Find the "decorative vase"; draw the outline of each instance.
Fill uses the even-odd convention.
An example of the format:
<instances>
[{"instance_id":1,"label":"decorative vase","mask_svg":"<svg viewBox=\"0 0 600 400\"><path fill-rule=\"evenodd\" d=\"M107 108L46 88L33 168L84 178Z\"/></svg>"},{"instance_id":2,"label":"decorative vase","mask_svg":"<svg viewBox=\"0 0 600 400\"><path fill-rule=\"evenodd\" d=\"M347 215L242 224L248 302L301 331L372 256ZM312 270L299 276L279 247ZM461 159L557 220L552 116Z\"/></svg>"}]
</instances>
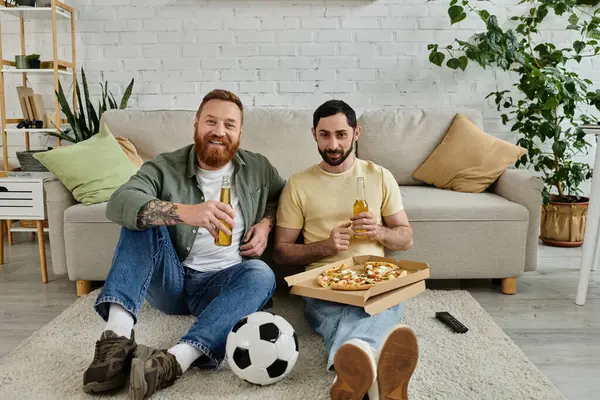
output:
<instances>
[{"instance_id":1,"label":"decorative vase","mask_svg":"<svg viewBox=\"0 0 600 400\"><path fill-rule=\"evenodd\" d=\"M542 210L540 232L540 238L544 244L557 247L580 247L583 243L589 203L589 198L585 197L581 197L577 200L571 196L571 201L559 201L558 196L552 195L549 205L542 206Z\"/></svg>"},{"instance_id":2,"label":"decorative vase","mask_svg":"<svg viewBox=\"0 0 600 400\"><path fill-rule=\"evenodd\" d=\"M41 163L36 159L32 156L36 153L48 151L49 150L28 150L30 151L16 152L19 163L21 167L22 171L31 172L48 172L48 169Z\"/></svg>"},{"instance_id":3,"label":"decorative vase","mask_svg":"<svg viewBox=\"0 0 600 400\"><path fill-rule=\"evenodd\" d=\"M30 68L30 61L27 55L15 55L15 60L17 70L18 69L26 69Z\"/></svg>"}]
</instances>

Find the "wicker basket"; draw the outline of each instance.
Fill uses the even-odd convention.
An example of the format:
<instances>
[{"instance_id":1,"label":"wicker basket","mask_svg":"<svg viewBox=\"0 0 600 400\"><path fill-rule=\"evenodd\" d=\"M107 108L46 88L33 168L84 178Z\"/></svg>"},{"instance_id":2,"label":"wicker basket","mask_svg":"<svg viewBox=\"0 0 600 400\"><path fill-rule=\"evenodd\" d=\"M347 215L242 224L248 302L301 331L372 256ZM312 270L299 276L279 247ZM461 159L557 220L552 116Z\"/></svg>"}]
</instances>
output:
<instances>
[{"instance_id":1,"label":"wicker basket","mask_svg":"<svg viewBox=\"0 0 600 400\"><path fill-rule=\"evenodd\" d=\"M19 220L19 223L22 228L35 228L37 227L36 223L38 222L35 220ZM47 219L43 221L43 228L48 228L48 221Z\"/></svg>"},{"instance_id":2,"label":"wicker basket","mask_svg":"<svg viewBox=\"0 0 600 400\"><path fill-rule=\"evenodd\" d=\"M41 163L36 159L32 156L36 153L48 151L46 150L29 150L31 151L16 152L17 157L22 170L22 171L33 172L48 172L48 169Z\"/></svg>"}]
</instances>

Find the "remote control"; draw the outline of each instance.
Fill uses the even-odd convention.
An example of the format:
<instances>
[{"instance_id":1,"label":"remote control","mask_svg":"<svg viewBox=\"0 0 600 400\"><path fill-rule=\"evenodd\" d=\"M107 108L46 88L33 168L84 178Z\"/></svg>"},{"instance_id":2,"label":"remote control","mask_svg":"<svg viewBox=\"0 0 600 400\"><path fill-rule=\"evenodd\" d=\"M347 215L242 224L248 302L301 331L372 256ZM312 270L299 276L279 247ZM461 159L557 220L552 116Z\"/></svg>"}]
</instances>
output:
<instances>
[{"instance_id":1,"label":"remote control","mask_svg":"<svg viewBox=\"0 0 600 400\"><path fill-rule=\"evenodd\" d=\"M436 319L438 319L457 333L465 333L469 330L464 325L448 312L436 312Z\"/></svg>"}]
</instances>

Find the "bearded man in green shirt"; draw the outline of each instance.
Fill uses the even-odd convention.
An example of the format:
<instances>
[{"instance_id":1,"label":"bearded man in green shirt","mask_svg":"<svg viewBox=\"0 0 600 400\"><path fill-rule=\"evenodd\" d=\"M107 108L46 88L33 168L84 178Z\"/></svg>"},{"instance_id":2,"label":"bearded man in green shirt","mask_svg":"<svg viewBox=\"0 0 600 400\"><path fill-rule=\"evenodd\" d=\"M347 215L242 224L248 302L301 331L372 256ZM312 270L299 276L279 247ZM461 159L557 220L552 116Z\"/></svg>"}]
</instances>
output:
<instances>
[{"instance_id":1,"label":"bearded man in green shirt","mask_svg":"<svg viewBox=\"0 0 600 400\"><path fill-rule=\"evenodd\" d=\"M97 343L94 358L83 377L83 389L87 392L102 392L123 387L129 376L129 397L136 400L148 398L157 391L172 385L192 364L202 367L216 367L224 360L227 335L240 318L264 308L275 288L275 277L269 266L259 259L266 247L269 233L274 225L276 201L285 183L277 171L263 155L239 149L243 118L243 106L236 94L223 90L215 90L205 96L197 112L194 125L194 143L173 152L161 154L153 160L145 162L137 173L114 193L108 202L106 216L123 227L108 276L94 306L95 310L107 323ZM170 349L159 350L135 343L133 326L137 322L144 298L154 307L168 314L193 314L197 319L188 332ZM220 201L221 184L225 176L231 183L231 201L228 205ZM219 230L232 237L230 246L218 246L214 243Z\"/></svg>"}]
</instances>

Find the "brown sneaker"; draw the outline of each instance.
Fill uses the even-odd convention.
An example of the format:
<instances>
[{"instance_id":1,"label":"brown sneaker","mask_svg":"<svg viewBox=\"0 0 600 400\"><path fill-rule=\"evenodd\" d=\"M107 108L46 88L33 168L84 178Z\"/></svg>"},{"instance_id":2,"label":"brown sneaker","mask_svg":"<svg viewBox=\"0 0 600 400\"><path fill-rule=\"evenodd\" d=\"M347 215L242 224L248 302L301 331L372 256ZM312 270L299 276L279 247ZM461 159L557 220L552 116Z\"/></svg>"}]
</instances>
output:
<instances>
[{"instance_id":1,"label":"brown sneaker","mask_svg":"<svg viewBox=\"0 0 600 400\"><path fill-rule=\"evenodd\" d=\"M163 389L172 385L178 378L182 376L182 370L174 355L170 353L165 349L161 350L151 348L147 346L139 345L136 350L131 365L129 388L129 399L138 400L147 399L159 390Z\"/></svg>"},{"instance_id":2,"label":"brown sneaker","mask_svg":"<svg viewBox=\"0 0 600 400\"><path fill-rule=\"evenodd\" d=\"M130 364L136 345L134 337L134 331L132 330L130 339L123 336L119 336L111 330L103 332L100 339L96 343L94 358L88 369L84 372L83 379L83 390L88 393L97 392L102 392L122 388L124 387L130 370Z\"/></svg>"},{"instance_id":3,"label":"brown sneaker","mask_svg":"<svg viewBox=\"0 0 600 400\"><path fill-rule=\"evenodd\" d=\"M377 375L379 394L379 400L408 400L408 388L410 379L417 365L418 359L418 345L416 336L412 330L408 326L402 325L398 325L392 329L385 339L379 353L377 367Z\"/></svg>"},{"instance_id":4,"label":"brown sneaker","mask_svg":"<svg viewBox=\"0 0 600 400\"><path fill-rule=\"evenodd\" d=\"M336 377L330 389L330 398L333 400L362 400L374 384L376 375L376 366L373 352L367 343L358 339L353 339L344 343L336 352L334 358L334 365Z\"/></svg>"}]
</instances>

